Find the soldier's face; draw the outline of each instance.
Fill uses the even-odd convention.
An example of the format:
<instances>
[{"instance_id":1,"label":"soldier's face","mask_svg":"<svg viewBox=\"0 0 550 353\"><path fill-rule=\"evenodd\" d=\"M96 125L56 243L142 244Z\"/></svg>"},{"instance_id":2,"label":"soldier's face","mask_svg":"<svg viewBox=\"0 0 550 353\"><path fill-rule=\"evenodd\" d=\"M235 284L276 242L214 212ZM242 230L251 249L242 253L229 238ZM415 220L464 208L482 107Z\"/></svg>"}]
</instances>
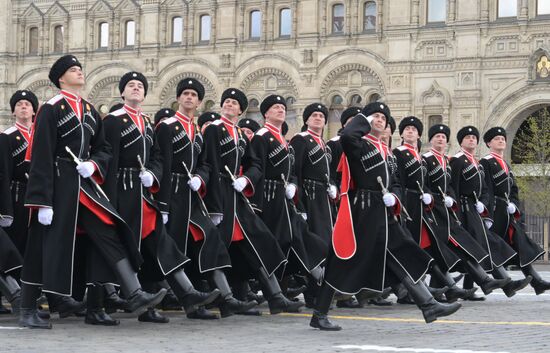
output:
<instances>
[{"instance_id":1,"label":"soldier's face","mask_svg":"<svg viewBox=\"0 0 550 353\"><path fill-rule=\"evenodd\" d=\"M389 124L385 129L381 137L381 140L388 144L391 138L392 133L391 132L391 127Z\"/></svg>"},{"instance_id":2,"label":"soldier's face","mask_svg":"<svg viewBox=\"0 0 550 353\"><path fill-rule=\"evenodd\" d=\"M122 95L125 101L130 101L134 102L139 103L143 102L145 97L145 91L144 86L142 82L138 80L130 80L126 85L123 92L122 91Z\"/></svg>"},{"instance_id":3,"label":"soldier's face","mask_svg":"<svg viewBox=\"0 0 550 353\"><path fill-rule=\"evenodd\" d=\"M177 99L179 105L188 111L195 110L198 108L201 103L201 100L199 100L198 94L195 90L191 89L185 89L180 95Z\"/></svg>"},{"instance_id":4,"label":"soldier's face","mask_svg":"<svg viewBox=\"0 0 550 353\"><path fill-rule=\"evenodd\" d=\"M447 145L447 138L445 134L443 133L438 133L434 135L430 141L432 145L433 148L438 151L443 151L446 149Z\"/></svg>"},{"instance_id":5,"label":"soldier's face","mask_svg":"<svg viewBox=\"0 0 550 353\"><path fill-rule=\"evenodd\" d=\"M488 147L493 151L503 151L505 150L507 145L505 136L496 136L488 143Z\"/></svg>"},{"instance_id":6,"label":"soldier's face","mask_svg":"<svg viewBox=\"0 0 550 353\"><path fill-rule=\"evenodd\" d=\"M370 115L374 118L371 122L371 127L372 131L376 133L381 134L385 131L386 127L386 116L381 113L377 112Z\"/></svg>"},{"instance_id":7,"label":"soldier's face","mask_svg":"<svg viewBox=\"0 0 550 353\"><path fill-rule=\"evenodd\" d=\"M284 105L282 104L276 104L272 106L266 111L265 116L266 122L275 123L276 125L280 125L281 124L285 121L286 117L286 109Z\"/></svg>"},{"instance_id":8,"label":"soldier's face","mask_svg":"<svg viewBox=\"0 0 550 353\"><path fill-rule=\"evenodd\" d=\"M477 137L474 135L468 135L464 137L461 144L461 147L468 150L475 150L475 147L476 149L478 143L477 141Z\"/></svg>"},{"instance_id":9,"label":"soldier's face","mask_svg":"<svg viewBox=\"0 0 550 353\"><path fill-rule=\"evenodd\" d=\"M417 128L411 125L405 127L401 136L403 139L405 143L415 143L419 138L419 134Z\"/></svg>"},{"instance_id":10,"label":"soldier's face","mask_svg":"<svg viewBox=\"0 0 550 353\"><path fill-rule=\"evenodd\" d=\"M14 112L13 114L16 119L26 120L31 119L34 114L34 110L31 103L29 101L25 100L19 100L16 104L14 108Z\"/></svg>"},{"instance_id":11,"label":"soldier's face","mask_svg":"<svg viewBox=\"0 0 550 353\"><path fill-rule=\"evenodd\" d=\"M241 129L245 135L248 139L250 141L251 141L254 135L254 133L251 129L244 127L245 128L241 128Z\"/></svg>"},{"instance_id":12,"label":"soldier's face","mask_svg":"<svg viewBox=\"0 0 550 353\"><path fill-rule=\"evenodd\" d=\"M73 87L83 87L85 84L85 78L81 68L77 66L73 66L66 71L59 79L60 85L64 86Z\"/></svg>"},{"instance_id":13,"label":"soldier's face","mask_svg":"<svg viewBox=\"0 0 550 353\"><path fill-rule=\"evenodd\" d=\"M242 110L241 110L239 102L236 100L231 98L227 98L223 103L222 108L222 115L226 116L228 118L233 118L238 116L242 114Z\"/></svg>"},{"instance_id":14,"label":"soldier's face","mask_svg":"<svg viewBox=\"0 0 550 353\"><path fill-rule=\"evenodd\" d=\"M324 128L325 122L325 115L322 113L317 111L312 113L308 119L307 118L306 124L309 128L317 130L322 129Z\"/></svg>"}]
</instances>

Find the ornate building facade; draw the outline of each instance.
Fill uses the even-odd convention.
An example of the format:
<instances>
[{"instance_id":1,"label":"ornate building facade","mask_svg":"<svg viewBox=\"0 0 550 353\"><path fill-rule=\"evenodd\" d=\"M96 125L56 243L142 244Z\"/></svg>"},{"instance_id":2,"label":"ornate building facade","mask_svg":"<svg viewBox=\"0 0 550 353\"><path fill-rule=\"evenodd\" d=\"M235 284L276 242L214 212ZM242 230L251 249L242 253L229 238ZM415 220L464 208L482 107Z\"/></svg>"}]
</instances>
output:
<instances>
[{"instance_id":1,"label":"ornate building facade","mask_svg":"<svg viewBox=\"0 0 550 353\"><path fill-rule=\"evenodd\" d=\"M174 105L176 84L183 77L190 76L201 80L208 91L200 110L219 109L219 98L225 87L234 86L246 91L251 101L247 116L259 118L259 103L265 96L276 92L288 97L290 132L300 131L302 109L311 102L320 101L331 108L327 136L335 135L339 127L339 114L345 107L380 100L389 104L397 121L410 114L421 118L426 128L436 122L448 123L454 131L468 123L482 129L501 124L514 134L526 117L550 103L550 0L540 0L199 0L2 0L0 6L0 128L10 124L11 116L8 101L13 91L23 88L32 89L42 101L56 93L47 76L50 65L62 54L71 53L79 57L87 75L86 95L104 114L119 98L117 84L121 75L130 70L142 71L151 83L145 106L152 115L158 108Z\"/></svg>"}]
</instances>

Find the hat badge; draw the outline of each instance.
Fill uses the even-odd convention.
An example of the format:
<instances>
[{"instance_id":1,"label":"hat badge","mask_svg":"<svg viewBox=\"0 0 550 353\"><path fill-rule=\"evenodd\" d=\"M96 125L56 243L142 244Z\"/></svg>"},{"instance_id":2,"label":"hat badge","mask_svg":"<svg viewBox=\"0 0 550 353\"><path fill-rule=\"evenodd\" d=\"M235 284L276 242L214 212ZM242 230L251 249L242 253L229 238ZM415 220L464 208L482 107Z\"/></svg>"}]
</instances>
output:
<instances>
[{"instance_id":1,"label":"hat badge","mask_svg":"<svg viewBox=\"0 0 550 353\"><path fill-rule=\"evenodd\" d=\"M471 132L472 130L472 128L469 128L468 131Z\"/></svg>"},{"instance_id":2,"label":"hat badge","mask_svg":"<svg viewBox=\"0 0 550 353\"><path fill-rule=\"evenodd\" d=\"M246 120L246 124L250 124L250 120Z\"/></svg>"},{"instance_id":3,"label":"hat badge","mask_svg":"<svg viewBox=\"0 0 550 353\"><path fill-rule=\"evenodd\" d=\"M26 92L22 92L22 96L26 96Z\"/></svg>"},{"instance_id":4,"label":"hat badge","mask_svg":"<svg viewBox=\"0 0 550 353\"><path fill-rule=\"evenodd\" d=\"M384 109L384 105L382 103L380 106L381 109Z\"/></svg>"},{"instance_id":5,"label":"hat badge","mask_svg":"<svg viewBox=\"0 0 550 353\"><path fill-rule=\"evenodd\" d=\"M190 80L189 79L188 84L193 84L193 82L194 81Z\"/></svg>"},{"instance_id":6,"label":"hat badge","mask_svg":"<svg viewBox=\"0 0 550 353\"><path fill-rule=\"evenodd\" d=\"M277 100L280 101L281 99L281 97L279 96L277 96Z\"/></svg>"},{"instance_id":7,"label":"hat badge","mask_svg":"<svg viewBox=\"0 0 550 353\"><path fill-rule=\"evenodd\" d=\"M318 105L317 108L320 109L321 109L321 105Z\"/></svg>"},{"instance_id":8,"label":"hat badge","mask_svg":"<svg viewBox=\"0 0 550 353\"><path fill-rule=\"evenodd\" d=\"M443 126L440 126L440 130L443 130Z\"/></svg>"},{"instance_id":9,"label":"hat badge","mask_svg":"<svg viewBox=\"0 0 550 353\"><path fill-rule=\"evenodd\" d=\"M213 114L211 114L211 118L215 118L215 115Z\"/></svg>"},{"instance_id":10,"label":"hat badge","mask_svg":"<svg viewBox=\"0 0 550 353\"><path fill-rule=\"evenodd\" d=\"M133 73L132 75L133 77L137 77L137 73Z\"/></svg>"},{"instance_id":11,"label":"hat badge","mask_svg":"<svg viewBox=\"0 0 550 353\"><path fill-rule=\"evenodd\" d=\"M501 131L501 129L498 129L499 134Z\"/></svg>"},{"instance_id":12,"label":"hat badge","mask_svg":"<svg viewBox=\"0 0 550 353\"><path fill-rule=\"evenodd\" d=\"M235 91L231 91L231 93L233 96L236 92Z\"/></svg>"},{"instance_id":13,"label":"hat badge","mask_svg":"<svg viewBox=\"0 0 550 353\"><path fill-rule=\"evenodd\" d=\"M73 59L71 60L75 62L78 60L74 57L70 58Z\"/></svg>"},{"instance_id":14,"label":"hat badge","mask_svg":"<svg viewBox=\"0 0 550 353\"><path fill-rule=\"evenodd\" d=\"M168 114L170 112L167 110L165 110L165 114Z\"/></svg>"}]
</instances>

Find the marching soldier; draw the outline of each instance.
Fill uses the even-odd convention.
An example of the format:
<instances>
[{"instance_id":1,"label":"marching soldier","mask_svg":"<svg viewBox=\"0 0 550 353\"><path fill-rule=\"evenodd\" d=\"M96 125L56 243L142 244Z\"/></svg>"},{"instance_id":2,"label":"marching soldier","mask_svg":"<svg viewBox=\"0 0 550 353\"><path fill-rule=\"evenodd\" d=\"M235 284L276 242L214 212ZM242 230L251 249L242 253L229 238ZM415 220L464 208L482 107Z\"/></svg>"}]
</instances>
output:
<instances>
[{"instance_id":1,"label":"marching soldier","mask_svg":"<svg viewBox=\"0 0 550 353\"><path fill-rule=\"evenodd\" d=\"M275 236L289 263L290 268L285 268L284 275L293 274L298 272L311 277L316 284L322 281L322 270L321 266L327 255L327 245L319 236L309 231L307 224L297 212L294 203L294 199L296 195L296 179L292 169L293 158L292 151L283 137L281 131L282 124L286 118L286 103L283 97L278 95L270 95L261 102L260 109L266 121L263 128L258 129L252 139L250 147L252 158L245 162L244 176L248 178L255 187L255 192L251 199L252 206Z\"/></svg>"},{"instance_id":2,"label":"marching soldier","mask_svg":"<svg viewBox=\"0 0 550 353\"><path fill-rule=\"evenodd\" d=\"M387 119L390 115L389 109L384 103L371 103L364 108L362 114L356 115L342 131L341 142L344 153L340 163L342 174L341 201L326 267L325 278L318 297L317 305L309 325L322 330L340 330L341 327L330 322L327 315L335 290L347 294L354 294L364 289L381 293L385 285L386 270L403 283L423 313L426 322L431 322L442 316L450 315L460 308L460 303L442 304L435 300L422 280L431 260L412 240L409 243L404 235L396 236L390 235L390 229L398 229L389 224L396 224L401 206L397 197L393 192L399 193L399 186L388 168L386 161L389 152L387 147L379 140L387 126ZM409 271L399 260L402 254L426 260L419 271Z\"/></svg>"},{"instance_id":3,"label":"marching soldier","mask_svg":"<svg viewBox=\"0 0 550 353\"><path fill-rule=\"evenodd\" d=\"M212 112L203 112L205 113L201 114L197 120L198 127L199 127L201 134L204 134L204 130L213 122L221 118L221 117L218 113Z\"/></svg>"},{"instance_id":4,"label":"marching soldier","mask_svg":"<svg viewBox=\"0 0 550 353\"><path fill-rule=\"evenodd\" d=\"M484 167L488 196L488 216L494 223L489 228L503 239L517 252L518 256L515 260L526 277L532 277L531 285L538 296L550 288L550 282L543 280L539 274L532 265L534 261L544 254L544 250L527 236L524 229L520 224L521 213L517 205L519 204L518 187L509 164L504 159L504 154L507 144L507 138L505 129L501 127L493 127L486 132L483 137L484 141L490 150L489 154L481 159L480 164Z\"/></svg>"},{"instance_id":5,"label":"marching soldier","mask_svg":"<svg viewBox=\"0 0 550 353\"><path fill-rule=\"evenodd\" d=\"M484 288L481 282L490 283L486 272L491 272L501 283L500 287L502 288L511 283L511 279L498 270L515 256L516 252L498 236L487 229L482 218L488 215L486 204L488 204L488 196L484 179L483 168L474 156L479 140L479 131L474 126L465 126L457 132L457 138L462 150L452 157L449 164L451 169L451 185L458 205L456 213L460 222L467 231L489 255L480 264L483 270L468 267L464 282L464 288L471 288L474 281ZM471 296L467 300L482 300L483 297ZM464 265L469 266L472 262L464 261Z\"/></svg>"},{"instance_id":6,"label":"marching soldier","mask_svg":"<svg viewBox=\"0 0 550 353\"><path fill-rule=\"evenodd\" d=\"M186 78L177 83L176 96L179 106L177 112L157 126L156 133L163 162L163 169L160 190L155 197L159 204L169 233L177 244L179 249L192 259L192 272L202 279L206 274L209 281L221 291L222 300L220 306L221 317L226 317L238 312L246 311L256 305L255 301L241 302L234 297L223 270L231 267L231 261L226 247L221 238L220 232L212 222L202 199L207 192L206 186L210 177L210 167L206 160L206 153L203 136L195 125L195 113L205 94L204 86L194 78ZM188 313L188 317L202 319L210 319L212 314L202 307L194 313Z\"/></svg>"},{"instance_id":7,"label":"marching soldier","mask_svg":"<svg viewBox=\"0 0 550 353\"><path fill-rule=\"evenodd\" d=\"M451 250L461 258L461 265L467 273L471 272L473 267L479 269L480 263L489 255L461 225L455 212L457 207L456 196L451 187L451 174L448 159L445 154L450 133L449 127L442 124L436 124L431 127L428 133L432 149L423 155L423 159L427 168L427 188L432 193L434 200L434 206L431 211L438 224L434 227L438 233L445 234L448 238L447 244ZM524 280L511 281L503 287L504 292L510 297L529 283ZM510 277L502 267L493 264L494 273L498 272L502 275L495 274L494 278L506 279ZM455 282L448 273L444 273L444 277L436 278L441 283L447 285ZM464 299L468 299L476 291L471 289L466 290L465 296L460 296ZM461 291L453 286L450 293L446 293L447 298L455 293ZM487 284L479 283L483 290L487 295ZM464 266L464 262L470 262Z\"/></svg>"},{"instance_id":8,"label":"marching soldier","mask_svg":"<svg viewBox=\"0 0 550 353\"><path fill-rule=\"evenodd\" d=\"M303 115L305 131L294 136L290 142L295 154L295 174L297 178L298 194L298 209L303 215L312 231L320 236L329 245L333 228L332 202L338 199L338 191L330 174L330 153L322 137L323 130L328 118L328 109L320 103L312 103L305 108Z\"/></svg>"},{"instance_id":9,"label":"marching soldier","mask_svg":"<svg viewBox=\"0 0 550 353\"><path fill-rule=\"evenodd\" d=\"M238 121L237 125L245 135L248 138L249 142L252 141L252 137L253 139L255 133L261 128L259 124L254 120L246 118L243 118Z\"/></svg>"},{"instance_id":10,"label":"marching soldier","mask_svg":"<svg viewBox=\"0 0 550 353\"><path fill-rule=\"evenodd\" d=\"M147 94L148 84L146 77L138 72L128 72L120 78L119 91L124 100L123 108L109 114L104 120L107 141L112 147L112 156L105 182L105 189L110 200L117 206L117 210L133 231L134 239L145 261L140 273L145 285L152 289L155 283L166 279L172 289L187 313L195 311L197 307L211 302L217 298L219 292L204 293L196 291L183 269L183 265L190 259L177 249L177 245L167 233L163 223L163 216L150 194L159 192L163 173L159 146L154 134L154 128L148 118L141 113L141 105ZM139 321L161 323L169 321L150 306L147 311L139 316Z\"/></svg>"},{"instance_id":11,"label":"marching soldier","mask_svg":"<svg viewBox=\"0 0 550 353\"><path fill-rule=\"evenodd\" d=\"M110 156L108 145L105 141L103 122L98 113L92 105L80 97L79 93L85 84L82 66L75 56L67 55L58 59L51 68L49 77L53 84L60 89L60 93L43 105L35 120L31 142L26 158L30 161L29 180L24 204L33 210L30 223L29 237L34 240L27 245L21 279L22 284L20 326L41 328L51 328L51 323L38 317L36 303L42 289L48 293L54 293L64 298L71 297L72 291L74 250L77 228L86 234L91 244L88 248L90 257L96 260L88 268L90 272L88 280L94 283L110 282L114 271L128 299L128 310L137 311L157 304L163 299L165 289L151 295L143 291L136 275L142 260L137 249L127 245L134 241L131 230L107 199L99 184L104 181Z\"/></svg>"},{"instance_id":12,"label":"marching soldier","mask_svg":"<svg viewBox=\"0 0 550 353\"><path fill-rule=\"evenodd\" d=\"M251 276L257 276L267 297L270 310L272 314L288 311L298 311L303 303L290 301L284 296L274 273L288 261L272 233L255 213L248 198L254 195L255 187L246 176L241 176L243 160L250 157L250 148L248 140L236 125L238 118L248 107L248 100L243 92L235 88L229 88L223 92L220 103L222 110L221 118L215 121L205 129L204 137L207 154L206 159L210 165L210 176L206 187L208 191L205 198L205 204L214 224L218 225L224 242L231 255L232 273L239 282L247 281Z\"/></svg>"}]
</instances>

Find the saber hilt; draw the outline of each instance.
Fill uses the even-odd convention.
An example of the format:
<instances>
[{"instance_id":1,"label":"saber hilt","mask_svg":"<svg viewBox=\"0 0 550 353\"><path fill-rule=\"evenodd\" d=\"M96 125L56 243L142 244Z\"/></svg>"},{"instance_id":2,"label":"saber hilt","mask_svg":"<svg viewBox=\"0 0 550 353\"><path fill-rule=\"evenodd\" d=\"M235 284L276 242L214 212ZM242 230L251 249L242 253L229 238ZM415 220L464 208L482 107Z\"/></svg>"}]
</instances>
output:
<instances>
[{"instance_id":1,"label":"saber hilt","mask_svg":"<svg viewBox=\"0 0 550 353\"><path fill-rule=\"evenodd\" d=\"M204 201L200 195L198 190L194 192L196 192L200 203L201 211L202 211L204 216L208 216L208 211L204 202ZM182 161L182 164L186 172L189 179L190 181L192 177L193 177L184 161Z\"/></svg>"},{"instance_id":2,"label":"saber hilt","mask_svg":"<svg viewBox=\"0 0 550 353\"><path fill-rule=\"evenodd\" d=\"M255 213L253 208L248 198L246 197L242 191L238 193L240 193L245 201L245 202L249 207L252 212ZM233 182L237 181L235 176L228 167L226 164L224 167Z\"/></svg>"}]
</instances>

